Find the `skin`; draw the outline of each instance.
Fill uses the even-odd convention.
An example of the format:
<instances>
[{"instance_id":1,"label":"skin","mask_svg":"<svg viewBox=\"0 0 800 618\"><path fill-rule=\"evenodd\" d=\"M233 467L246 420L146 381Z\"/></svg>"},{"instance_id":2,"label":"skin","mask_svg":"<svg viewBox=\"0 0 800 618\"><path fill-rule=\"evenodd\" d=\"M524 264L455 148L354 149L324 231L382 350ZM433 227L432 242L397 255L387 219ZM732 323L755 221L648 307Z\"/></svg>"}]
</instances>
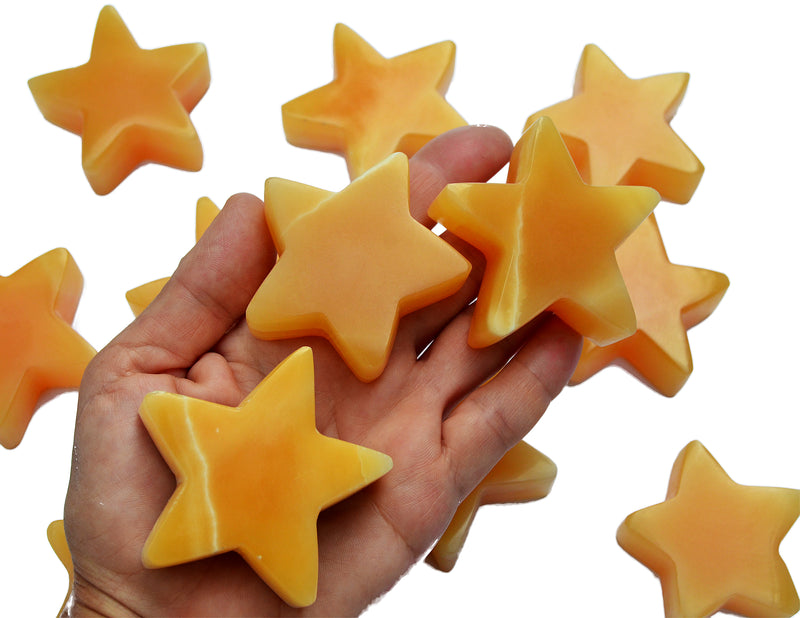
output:
<instances>
[{"instance_id":1,"label":"skin","mask_svg":"<svg viewBox=\"0 0 800 618\"><path fill-rule=\"evenodd\" d=\"M459 293L402 319L388 367L379 379L368 384L358 381L324 339L265 342L252 337L243 318L248 302L276 259L259 198L249 195L233 196L196 246L185 258L159 297L93 360L86 372L79 395L72 474L65 506L65 528L74 563L75 579L70 615L356 615L392 586L421 557L444 530L459 503L509 448L528 433L572 374L580 348L580 337L556 318L548 315L492 347L476 350L467 345L472 299L476 296L482 272L482 256L446 232L444 237L473 262L473 272ZM175 480L137 416L144 394L160 389L235 407L278 363L301 344L312 345L315 354L317 426L322 433L388 453L395 461L392 471L359 493L323 512L318 520L320 573L317 602L302 610L286 606L237 554L231 553L172 568L148 570L140 564L144 541L175 487ZM509 161L512 145L505 133L490 127L461 127L432 141L411 159L411 213L428 226L427 207L447 182L485 182Z\"/></svg>"}]
</instances>

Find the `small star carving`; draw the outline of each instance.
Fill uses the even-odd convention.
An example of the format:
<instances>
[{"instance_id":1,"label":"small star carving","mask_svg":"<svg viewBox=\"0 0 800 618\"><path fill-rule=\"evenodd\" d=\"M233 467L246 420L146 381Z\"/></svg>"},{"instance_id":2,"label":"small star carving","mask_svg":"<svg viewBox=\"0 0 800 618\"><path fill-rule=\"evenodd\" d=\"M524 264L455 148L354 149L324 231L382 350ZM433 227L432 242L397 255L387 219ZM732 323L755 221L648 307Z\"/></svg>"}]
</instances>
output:
<instances>
[{"instance_id":1,"label":"small star carving","mask_svg":"<svg viewBox=\"0 0 800 618\"><path fill-rule=\"evenodd\" d=\"M315 427L314 374L311 348L302 347L274 369L236 408L160 391L146 395L139 413L151 437L177 478L178 485L146 541L142 559L147 568L167 567L230 551L238 552L261 578L287 603L299 608L312 604L316 598L318 567L317 520L320 511L358 491L391 470L392 459L379 452L320 434Z\"/></svg>"},{"instance_id":2,"label":"small star carving","mask_svg":"<svg viewBox=\"0 0 800 618\"><path fill-rule=\"evenodd\" d=\"M55 249L37 258L9 276L0 278L0 374L0 444L9 449L19 444L39 403L45 393L78 388L85 368L95 354L95 350L71 327L83 287L83 278L72 257L66 249Z\"/></svg>"},{"instance_id":3,"label":"small star carving","mask_svg":"<svg viewBox=\"0 0 800 618\"><path fill-rule=\"evenodd\" d=\"M526 126L544 116L550 117L559 129L584 179L592 185L639 185L654 187L665 201L684 203L689 201L700 181L704 170L703 165L669 125L685 94L689 78L688 73L674 73L630 80L596 45L586 45L580 60L575 81L573 97L537 112L528 119Z\"/></svg>"},{"instance_id":4,"label":"small star carving","mask_svg":"<svg viewBox=\"0 0 800 618\"><path fill-rule=\"evenodd\" d=\"M548 495L555 479L557 470L555 465L548 457L524 442L520 442L506 453L483 480L478 485L460 504L447 528L425 560L437 570L449 572L453 568L466 541L467 536L478 509L482 506L492 504L518 503L538 500Z\"/></svg>"},{"instance_id":5,"label":"small star carving","mask_svg":"<svg viewBox=\"0 0 800 618\"><path fill-rule=\"evenodd\" d=\"M409 188L408 161L404 154L392 155L337 193L277 178L266 180L265 205L267 221L280 258L256 293L247 310L247 321L252 332L261 339L274 339L314 335L326 337L358 378L366 382L377 379L386 365L396 333L400 317L449 296L461 287L471 268L470 263L446 242L414 219L409 212Z\"/></svg>"},{"instance_id":6,"label":"small star carving","mask_svg":"<svg viewBox=\"0 0 800 618\"><path fill-rule=\"evenodd\" d=\"M385 58L348 27L337 23L334 32L334 58L335 76L333 81L284 104L282 109L284 129L288 141L295 146L341 154L345 157L351 179L360 175L394 152L403 152L409 157L434 136L467 123L443 97L453 76L455 48L452 42L441 42L392 58Z\"/></svg>"},{"instance_id":7,"label":"small star carving","mask_svg":"<svg viewBox=\"0 0 800 618\"><path fill-rule=\"evenodd\" d=\"M622 366L662 395L673 396L683 387L694 368L686 330L702 322L714 311L728 288L729 280L724 274L709 270L672 264L668 259L654 215L651 215L619 248L616 254L620 269L631 296L637 320L637 330L633 335L611 345L600 347L586 340L576 369L569 383L578 385L612 363Z\"/></svg>"},{"instance_id":8,"label":"small star carving","mask_svg":"<svg viewBox=\"0 0 800 618\"><path fill-rule=\"evenodd\" d=\"M720 610L747 616L791 616L800 609L797 592L787 569L778 552L779 544L800 514L800 490L739 485L731 479L701 443L693 441L681 452L674 465L665 502L637 511L627 517L618 530L617 538L622 548L653 571L661 580L666 616L710 616Z\"/></svg>"},{"instance_id":9,"label":"small star carving","mask_svg":"<svg viewBox=\"0 0 800 618\"><path fill-rule=\"evenodd\" d=\"M39 76L29 80L29 87L39 108L47 120L82 137L82 165L91 187L100 195L108 194L139 166L149 161L189 171L199 170L202 165L202 148L189 114L208 89L210 78L206 49L202 44L182 44L150 50L140 48L114 8L106 5L101 11L97 23L89 61L84 65Z\"/></svg>"},{"instance_id":10,"label":"small star carving","mask_svg":"<svg viewBox=\"0 0 800 618\"><path fill-rule=\"evenodd\" d=\"M545 117L532 124L522 135L512 155L507 183L464 183L448 185L430 206L429 215L457 235L481 250L486 258L486 271L479 291L469 337L469 344L478 348L490 345L513 333L545 311L552 311L578 332L603 346L633 334L637 325L630 298L615 258L615 249L648 216L659 201L658 193L650 187L595 187L583 182L553 122Z\"/></svg>"}]
</instances>

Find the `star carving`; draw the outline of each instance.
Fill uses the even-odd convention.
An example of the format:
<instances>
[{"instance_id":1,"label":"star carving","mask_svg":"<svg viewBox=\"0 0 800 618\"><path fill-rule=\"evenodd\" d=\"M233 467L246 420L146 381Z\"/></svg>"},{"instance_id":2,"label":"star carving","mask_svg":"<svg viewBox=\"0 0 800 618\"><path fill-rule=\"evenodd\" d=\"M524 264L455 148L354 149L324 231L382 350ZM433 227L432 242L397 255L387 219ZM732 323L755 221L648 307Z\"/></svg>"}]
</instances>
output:
<instances>
[{"instance_id":1,"label":"star carving","mask_svg":"<svg viewBox=\"0 0 800 618\"><path fill-rule=\"evenodd\" d=\"M747 616L791 616L800 610L800 602L790 575L778 552L779 544L800 514L800 490L739 485L731 479L701 443L694 441L684 448L674 464L665 502L637 511L627 517L618 530L617 538L622 548L653 571L661 580L666 616L709 616L721 610Z\"/></svg>"},{"instance_id":2,"label":"star carving","mask_svg":"<svg viewBox=\"0 0 800 618\"><path fill-rule=\"evenodd\" d=\"M575 80L573 97L537 112L528 119L526 127L541 117L548 116L553 120L561 133L584 179L592 185L639 185L654 187L665 201L684 203L689 201L700 181L704 170L702 163L669 125L686 92L689 78L688 73L672 73L637 79L628 78L596 45L587 45L583 50Z\"/></svg>"},{"instance_id":3,"label":"star carving","mask_svg":"<svg viewBox=\"0 0 800 618\"><path fill-rule=\"evenodd\" d=\"M409 188L408 161L404 154L392 155L337 193L278 178L267 179L265 190L265 213L279 258L248 306L246 317L251 331L261 339L279 339L311 335L327 337L359 380L368 382L377 378L386 365L397 330L400 317L449 296L461 287L471 268L470 263L446 242L414 219L409 212Z\"/></svg>"},{"instance_id":4,"label":"star carving","mask_svg":"<svg viewBox=\"0 0 800 618\"><path fill-rule=\"evenodd\" d=\"M209 88L210 76L206 50L202 44L182 44L150 50L140 49L114 7L106 6L101 10L97 23L89 61L83 65L35 77L29 81L29 87L39 108L46 119L56 125L81 136L83 169L93 190L102 195L109 193L140 165L153 162L193 172L201 168L203 156L200 140L188 115Z\"/></svg>"},{"instance_id":5,"label":"star carving","mask_svg":"<svg viewBox=\"0 0 800 618\"><path fill-rule=\"evenodd\" d=\"M586 339L577 367L569 383L576 384L581 383L609 365L620 365L662 395L673 396L681 389L692 372L693 366L687 331L708 317L719 304L729 285L729 280L724 274L710 270L672 264L668 259L655 218L653 214L616 250L617 261L631 297L637 320L637 329L633 335L603 348Z\"/></svg>"},{"instance_id":6,"label":"star carving","mask_svg":"<svg viewBox=\"0 0 800 618\"><path fill-rule=\"evenodd\" d=\"M448 185L430 206L429 215L452 232L482 251L486 259L486 269L477 300L469 337L470 346L481 348L490 345L513 333L545 311L552 311L578 332L602 346L631 335L637 329L634 310L615 257L615 250L652 211L660 199L657 192L649 187L595 187L583 182L553 122L545 117L535 122L523 133L512 155L507 183L460 183Z\"/></svg>"},{"instance_id":7,"label":"star carving","mask_svg":"<svg viewBox=\"0 0 800 618\"><path fill-rule=\"evenodd\" d=\"M282 108L283 124L287 141L296 146L341 154L345 157L351 180L360 175L394 152L402 152L410 156L430 139L450 129L467 124L444 97L453 75L455 52L454 43L447 41L438 43L388 59L381 55L356 33L343 24L337 24L334 30L334 78L332 82L285 103Z\"/></svg>"},{"instance_id":8,"label":"star carving","mask_svg":"<svg viewBox=\"0 0 800 618\"><path fill-rule=\"evenodd\" d=\"M436 569L448 572L453 569L463 547L472 524L479 508L483 505L528 502L540 499L548 495L556 477L557 467L548 457L524 442L520 442L506 453L483 480L478 485L460 504L447 527L425 560Z\"/></svg>"},{"instance_id":9,"label":"star carving","mask_svg":"<svg viewBox=\"0 0 800 618\"><path fill-rule=\"evenodd\" d=\"M71 327L83 287L83 278L74 260L66 249L54 249L30 262L8 277L0 277L0 375L0 444L9 449L16 447L20 442L37 407L46 393L77 388L87 365L95 354L95 349Z\"/></svg>"},{"instance_id":10,"label":"star carving","mask_svg":"<svg viewBox=\"0 0 800 618\"><path fill-rule=\"evenodd\" d=\"M305 346L284 360L235 408L165 392L150 393L145 397L139 413L152 439L177 478L177 487L146 541L142 560L147 568L159 568L188 562L230 551L238 552L261 578L287 603L299 608L312 604L316 597L318 570L317 520L319 512L359 490L384 475L392 466L391 458L379 452L320 434L315 427L314 379L312 351Z\"/></svg>"}]
</instances>

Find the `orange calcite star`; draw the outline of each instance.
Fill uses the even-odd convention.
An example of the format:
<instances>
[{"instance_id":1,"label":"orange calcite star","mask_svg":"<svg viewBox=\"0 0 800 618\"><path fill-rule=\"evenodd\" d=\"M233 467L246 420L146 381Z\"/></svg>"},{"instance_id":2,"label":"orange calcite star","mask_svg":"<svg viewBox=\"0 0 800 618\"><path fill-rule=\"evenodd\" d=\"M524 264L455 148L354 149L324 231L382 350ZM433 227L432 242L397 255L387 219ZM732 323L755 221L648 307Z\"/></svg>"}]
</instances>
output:
<instances>
[{"instance_id":1,"label":"orange calcite star","mask_svg":"<svg viewBox=\"0 0 800 618\"><path fill-rule=\"evenodd\" d=\"M471 526L479 507L490 504L529 502L543 498L549 493L556 476L556 466L551 460L525 442L520 442L507 452L489 473L469 495L460 504L447 528L426 559L429 564L441 571L449 571L453 568L464 545Z\"/></svg>"},{"instance_id":2,"label":"orange calcite star","mask_svg":"<svg viewBox=\"0 0 800 618\"><path fill-rule=\"evenodd\" d=\"M385 58L348 27L337 23L334 32L334 56L335 76L332 82L284 104L282 109L284 130L288 141L295 146L341 154L345 157L351 179L360 175L394 152L402 152L410 156L430 139L450 129L466 124L465 120L443 99L453 75L455 48L453 42L441 42L389 59Z\"/></svg>"},{"instance_id":3,"label":"orange calcite star","mask_svg":"<svg viewBox=\"0 0 800 618\"><path fill-rule=\"evenodd\" d=\"M637 321L637 330L632 336L603 348L586 339L576 370L571 379L570 384L581 383L602 369L616 363L629 371L662 395L673 396L682 388L692 371L693 363L686 331L708 317L718 305L729 285L729 280L724 274L709 270L672 264L668 260L654 214L652 215L619 247L616 254L618 263L632 300Z\"/></svg>"},{"instance_id":4,"label":"orange calcite star","mask_svg":"<svg viewBox=\"0 0 800 618\"><path fill-rule=\"evenodd\" d=\"M169 279L169 277L165 277L147 283L132 289L126 292L126 299L135 316L137 316L144 310L161 291ZM215 205L213 201L206 197L202 197L197 201L196 211L195 238L197 242L219 212L219 208Z\"/></svg>"},{"instance_id":5,"label":"orange calcite star","mask_svg":"<svg viewBox=\"0 0 800 618\"><path fill-rule=\"evenodd\" d=\"M50 523L47 529L47 537L52 549L67 571L69 580L69 584L65 598L59 611L57 616L62 616L65 609L70 598L74 580L74 571L72 557L66 539L63 520L57 520Z\"/></svg>"},{"instance_id":6,"label":"orange calcite star","mask_svg":"<svg viewBox=\"0 0 800 618\"><path fill-rule=\"evenodd\" d=\"M521 137L512 155L507 183L450 184L430 206L429 215L454 233L481 250L487 259L486 272L479 292L468 342L474 347L488 346L511 334L546 310L552 311L578 332L600 344L608 344L634 333L636 325L634 311L614 255L615 249L651 212L659 200L658 192L648 187L596 187L583 183L555 126L549 118L543 118L531 125Z\"/></svg>"},{"instance_id":7,"label":"orange calcite star","mask_svg":"<svg viewBox=\"0 0 800 618\"><path fill-rule=\"evenodd\" d=\"M533 114L525 126L544 116L552 118L562 135L584 179L593 185L613 185L617 184L649 186L658 190L663 200L680 203L688 202L700 181L704 170L703 165L669 125L687 89L689 75L685 73L664 74L640 79L629 79L596 45L586 45L580 60L575 81L573 97Z\"/></svg>"},{"instance_id":8,"label":"orange calcite star","mask_svg":"<svg viewBox=\"0 0 800 618\"><path fill-rule=\"evenodd\" d=\"M140 49L114 8L106 5L99 15L89 62L81 66L39 76L31 79L28 84L36 102L46 119L60 127L82 136L82 160L84 171L94 191L102 195L110 192L142 163L153 162L191 171L199 170L202 165L202 146L188 115L208 89L210 78L206 49L202 44L182 44L151 50Z\"/></svg>"},{"instance_id":9,"label":"orange calcite star","mask_svg":"<svg viewBox=\"0 0 800 618\"><path fill-rule=\"evenodd\" d=\"M357 377L363 381L371 381L381 374L388 360L400 317L449 296L461 287L471 268L469 262L441 238L412 218L409 209L408 157L400 153L392 155L337 193L277 178L267 179L265 190L265 212L279 258L247 308L247 323L258 338L269 339L316 335L328 338Z\"/></svg>"},{"instance_id":10,"label":"orange calcite star","mask_svg":"<svg viewBox=\"0 0 800 618\"><path fill-rule=\"evenodd\" d=\"M48 391L77 388L87 364L95 356L95 350L71 327L83 287L83 278L74 260L66 249L55 249L37 258L8 277L0 277L0 401L0 444L9 449L18 446L41 398Z\"/></svg>"},{"instance_id":11,"label":"orange calcite star","mask_svg":"<svg viewBox=\"0 0 800 618\"><path fill-rule=\"evenodd\" d=\"M160 452L177 477L178 486L147 539L142 558L148 568L166 567L230 551L239 552L255 571L285 602L298 607L310 605L316 598L318 563L316 522L320 511L348 496L387 473L393 464L388 455L319 434L315 426L313 357L310 348L303 348L291 355L257 386L236 409L161 391L146 395L139 414Z\"/></svg>"},{"instance_id":12,"label":"orange calcite star","mask_svg":"<svg viewBox=\"0 0 800 618\"><path fill-rule=\"evenodd\" d=\"M661 580L666 616L706 616L723 611L749 616L790 616L800 610L800 603L790 575L778 552L780 542L800 514L800 490L740 485L732 481L703 445L694 440L681 452L673 467L665 502L638 511L628 516L618 530L617 538L622 548L653 571Z\"/></svg>"}]
</instances>

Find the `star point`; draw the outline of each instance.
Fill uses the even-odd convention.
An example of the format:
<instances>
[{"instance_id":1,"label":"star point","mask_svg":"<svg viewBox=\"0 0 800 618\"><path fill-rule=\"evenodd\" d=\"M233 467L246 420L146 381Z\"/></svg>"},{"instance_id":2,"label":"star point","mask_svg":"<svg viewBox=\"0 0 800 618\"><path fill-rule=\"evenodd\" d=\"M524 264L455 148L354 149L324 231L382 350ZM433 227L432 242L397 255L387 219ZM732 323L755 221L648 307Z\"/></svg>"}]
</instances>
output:
<instances>
[{"instance_id":1,"label":"star point","mask_svg":"<svg viewBox=\"0 0 800 618\"><path fill-rule=\"evenodd\" d=\"M791 616L800 609L800 602L790 575L778 552L779 544L800 513L800 490L739 485L732 480L700 442L693 441L681 452L674 465L665 502L635 512L627 517L618 530L617 539L622 548L653 571L661 579L666 616L709 616L719 611L727 611L748 616Z\"/></svg>"},{"instance_id":2,"label":"star point","mask_svg":"<svg viewBox=\"0 0 800 618\"><path fill-rule=\"evenodd\" d=\"M437 135L466 123L444 98L453 74L455 45L448 41L431 45L391 58L384 58L362 38L344 24L337 24L334 31L334 78L332 82L285 103L282 110L284 128L287 140L295 146L341 154L345 157L351 179L356 178L394 152L402 152L410 157L425 143Z\"/></svg>"},{"instance_id":3,"label":"star point","mask_svg":"<svg viewBox=\"0 0 800 618\"><path fill-rule=\"evenodd\" d=\"M206 50L202 44L182 44L150 50L140 49L114 7L105 6L99 15L89 61L84 65L38 76L29 80L29 87L45 119L82 137L82 166L93 190L100 195L109 193L140 165L151 162L195 172L202 166L202 146L188 115L208 89L210 78Z\"/></svg>"},{"instance_id":4,"label":"star point","mask_svg":"<svg viewBox=\"0 0 800 618\"><path fill-rule=\"evenodd\" d=\"M282 179L268 179L265 186L265 210L269 227L280 257L247 308L247 323L258 338L275 339L312 335L327 337L359 380L368 382L377 378L386 366L400 317L449 296L461 287L471 268L469 262L447 243L414 219L409 212L408 159L402 154L395 154L356 179L342 191L335 193Z\"/></svg>"},{"instance_id":5,"label":"star point","mask_svg":"<svg viewBox=\"0 0 800 618\"><path fill-rule=\"evenodd\" d=\"M520 442L507 452L480 483L461 503L454 514L447 528L425 560L436 569L447 572L453 569L463 547L473 521L479 508L485 505L529 502L541 499L548 495L555 480L556 466L548 457L524 442Z\"/></svg>"},{"instance_id":6,"label":"star point","mask_svg":"<svg viewBox=\"0 0 800 618\"><path fill-rule=\"evenodd\" d=\"M552 121L545 117L532 124L521 137L512 156L507 183L451 184L438 196L429 209L429 215L452 232L482 251L487 261L486 272L479 292L469 336L470 346L479 347L488 346L511 334L545 311L552 311L581 334L601 344L608 344L635 332L635 317L629 296L615 259L615 249L652 211L659 199L657 192L647 187L594 187L583 182Z\"/></svg>"},{"instance_id":7,"label":"star point","mask_svg":"<svg viewBox=\"0 0 800 618\"><path fill-rule=\"evenodd\" d=\"M95 350L71 327L83 287L83 278L73 258L66 249L55 249L42 255L7 277L0 276L0 348L3 352L0 356L0 444L9 449L14 448L20 443L39 402L46 392L64 389L77 389L86 366L95 354Z\"/></svg>"},{"instance_id":8,"label":"star point","mask_svg":"<svg viewBox=\"0 0 800 618\"><path fill-rule=\"evenodd\" d=\"M585 381L610 364L620 365L662 395L673 396L684 386L694 368L686 331L707 318L716 308L730 284L725 274L705 269L678 265L669 262L654 214L650 216L634 233L624 241L615 254L632 301L637 321L637 331L629 337L603 348L586 339L577 367L569 383L574 385Z\"/></svg>"},{"instance_id":9,"label":"star point","mask_svg":"<svg viewBox=\"0 0 800 618\"><path fill-rule=\"evenodd\" d=\"M310 348L301 348L281 363L235 408L168 393L147 394L139 413L154 442L176 476L178 485L155 525L143 548L143 562L150 569L188 562L229 551L240 553L259 576L286 602L299 608L312 604L316 596L318 564L316 521L320 511L352 494L384 475L392 466L391 458L379 452L320 434L315 426L313 357Z\"/></svg>"},{"instance_id":10,"label":"star point","mask_svg":"<svg viewBox=\"0 0 800 618\"><path fill-rule=\"evenodd\" d=\"M669 125L684 96L689 78L688 73L672 73L637 79L628 78L596 45L587 45L583 51L576 75L573 97L537 112L528 119L526 127L539 118L549 116L557 125L584 179L594 185L639 185L654 187L665 201L684 203L689 201L701 179L704 169L703 165Z\"/></svg>"}]
</instances>

